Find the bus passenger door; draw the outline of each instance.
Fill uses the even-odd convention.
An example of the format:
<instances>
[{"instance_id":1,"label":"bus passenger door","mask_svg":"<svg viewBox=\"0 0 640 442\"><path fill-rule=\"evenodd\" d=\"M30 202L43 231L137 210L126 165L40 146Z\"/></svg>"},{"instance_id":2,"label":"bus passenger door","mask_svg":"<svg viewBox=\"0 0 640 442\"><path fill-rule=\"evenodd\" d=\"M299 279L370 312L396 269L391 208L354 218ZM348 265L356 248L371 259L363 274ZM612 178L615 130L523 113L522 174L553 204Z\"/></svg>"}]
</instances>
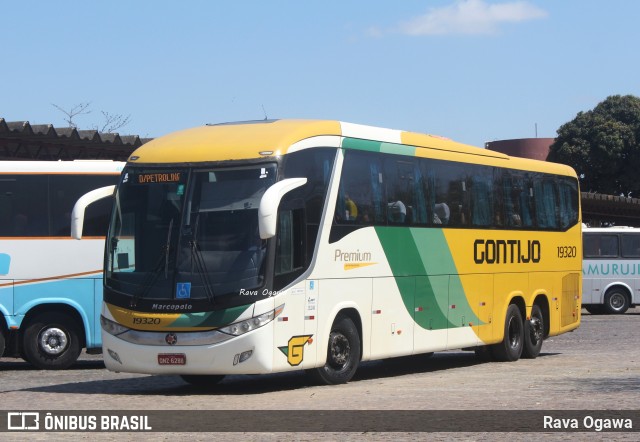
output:
<instances>
[{"instance_id":1,"label":"bus passenger door","mask_svg":"<svg viewBox=\"0 0 640 442\"><path fill-rule=\"evenodd\" d=\"M415 277L402 277L392 278L376 278L373 282L373 287L371 329L371 356L373 359L413 354L413 345L414 321L413 315L415 290Z\"/></svg>"}]
</instances>

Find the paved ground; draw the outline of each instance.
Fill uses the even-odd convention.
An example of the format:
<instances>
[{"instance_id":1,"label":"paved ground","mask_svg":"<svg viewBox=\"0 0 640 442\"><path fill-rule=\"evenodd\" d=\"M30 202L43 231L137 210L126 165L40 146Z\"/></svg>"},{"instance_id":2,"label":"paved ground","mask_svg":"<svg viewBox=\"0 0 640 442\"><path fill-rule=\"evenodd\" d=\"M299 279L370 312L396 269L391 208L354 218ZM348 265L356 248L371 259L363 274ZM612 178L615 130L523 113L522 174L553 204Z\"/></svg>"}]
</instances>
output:
<instances>
[{"instance_id":1,"label":"paved ground","mask_svg":"<svg viewBox=\"0 0 640 442\"><path fill-rule=\"evenodd\" d=\"M577 331L549 339L544 343L541 356L534 360L521 360L514 363L480 363L471 352L452 351L434 354L433 358L415 357L364 363L350 384L335 386L317 386L309 384L303 373L229 377L214 389L204 390L186 384L177 377L110 373L104 367L100 356L84 355L72 369L59 372L39 371L16 359L0 358L0 408L7 410L332 410L606 410L640 410L640 346L637 341L640 328L640 307L620 316L593 316L583 311L582 325ZM421 439L425 434L413 433L344 434L292 433L247 434L225 433L224 440L278 440L283 439L308 440ZM469 440L529 440L526 434L481 433L469 434L459 435ZM175 440L175 435L156 434L136 435L136 439ZM615 433L614 440L638 440L637 433ZM105 433L86 435L73 434L76 439L114 438ZM432 435L437 440L448 440L454 436L448 432ZM610 440L601 432L588 435ZM44 439L53 436L41 433L34 436ZM209 439L201 433L194 438ZM552 434L550 438L560 438L561 434Z\"/></svg>"}]
</instances>

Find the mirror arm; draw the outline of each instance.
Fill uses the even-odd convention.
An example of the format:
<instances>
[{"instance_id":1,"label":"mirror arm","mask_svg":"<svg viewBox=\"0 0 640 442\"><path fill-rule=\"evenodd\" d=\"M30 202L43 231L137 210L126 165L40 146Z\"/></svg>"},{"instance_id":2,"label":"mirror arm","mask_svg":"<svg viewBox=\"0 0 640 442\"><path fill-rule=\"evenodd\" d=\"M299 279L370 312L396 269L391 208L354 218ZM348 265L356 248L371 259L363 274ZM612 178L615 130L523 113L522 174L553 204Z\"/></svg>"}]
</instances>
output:
<instances>
[{"instance_id":1,"label":"mirror arm","mask_svg":"<svg viewBox=\"0 0 640 442\"><path fill-rule=\"evenodd\" d=\"M308 178L289 178L278 182L267 189L261 199L258 213L259 231L261 239L267 239L275 236L277 224L277 213L278 207L283 196L294 189L306 184Z\"/></svg>"},{"instance_id":2,"label":"mirror arm","mask_svg":"<svg viewBox=\"0 0 640 442\"><path fill-rule=\"evenodd\" d=\"M115 190L115 185L107 186L93 190L85 194L77 200L74 206L71 217L71 236L75 239L81 240L84 221L85 211L90 204L102 199L113 195Z\"/></svg>"}]
</instances>

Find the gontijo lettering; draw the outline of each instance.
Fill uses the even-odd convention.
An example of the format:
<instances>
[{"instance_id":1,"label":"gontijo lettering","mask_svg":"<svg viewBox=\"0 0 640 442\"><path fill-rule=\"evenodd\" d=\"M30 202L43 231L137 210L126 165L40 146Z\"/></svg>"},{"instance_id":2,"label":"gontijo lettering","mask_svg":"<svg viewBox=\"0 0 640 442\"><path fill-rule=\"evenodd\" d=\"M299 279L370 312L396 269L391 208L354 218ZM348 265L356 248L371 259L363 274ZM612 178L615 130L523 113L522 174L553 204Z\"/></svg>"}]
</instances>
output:
<instances>
[{"instance_id":1,"label":"gontijo lettering","mask_svg":"<svg viewBox=\"0 0 640 442\"><path fill-rule=\"evenodd\" d=\"M486 240L478 239L474 241L474 260L476 264L525 263L536 263L540 262L541 252L541 245L539 240L528 240L525 245L523 241L517 240Z\"/></svg>"}]
</instances>

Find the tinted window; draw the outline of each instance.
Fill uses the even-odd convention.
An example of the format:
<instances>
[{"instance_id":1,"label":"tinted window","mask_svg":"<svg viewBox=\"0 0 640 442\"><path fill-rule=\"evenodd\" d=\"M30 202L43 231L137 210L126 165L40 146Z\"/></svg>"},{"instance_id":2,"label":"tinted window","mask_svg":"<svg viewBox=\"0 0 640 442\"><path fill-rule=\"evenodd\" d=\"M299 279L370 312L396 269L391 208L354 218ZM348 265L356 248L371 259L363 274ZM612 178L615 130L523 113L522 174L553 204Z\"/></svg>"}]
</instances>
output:
<instances>
[{"instance_id":1,"label":"tinted window","mask_svg":"<svg viewBox=\"0 0 640 442\"><path fill-rule=\"evenodd\" d=\"M579 218L579 195L577 182L574 178L450 161L436 160L393 154L346 150L335 214L335 222L331 232L330 241L335 241L363 225L386 225L435 226L461 228L534 229L555 231L565 230L577 223Z\"/></svg>"},{"instance_id":2,"label":"tinted window","mask_svg":"<svg viewBox=\"0 0 640 442\"><path fill-rule=\"evenodd\" d=\"M379 155L358 151L346 151L338 197L336 205L336 222L341 223L350 223L362 225L386 225L387 202L386 202L382 166Z\"/></svg>"},{"instance_id":3,"label":"tinted window","mask_svg":"<svg viewBox=\"0 0 640 442\"><path fill-rule=\"evenodd\" d=\"M623 257L636 258L640 258L640 235L630 234L621 234L622 255Z\"/></svg>"},{"instance_id":4,"label":"tinted window","mask_svg":"<svg viewBox=\"0 0 640 442\"><path fill-rule=\"evenodd\" d=\"M48 189L48 175L0 175L0 236L11 237L32 237L49 235L48 214L49 210Z\"/></svg>"},{"instance_id":5,"label":"tinted window","mask_svg":"<svg viewBox=\"0 0 640 442\"><path fill-rule=\"evenodd\" d=\"M50 180L51 216L51 236L70 236L70 227L71 213L76 201L83 195L92 190L117 183L118 176L110 175L51 175ZM88 206L86 211L83 232L83 236L106 236L112 202L112 198L106 198Z\"/></svg>"},{"instance_id":6,"label":"tinted window","mask_svg":"<svg viewBox=\"0 0 640 442\"><path fill-rule=\"evenodd\" d=\"M534 180L534 195L536 215L537 226L542 229L554 229L558 228L558 221L557 212L558 208L556 183L554 179L537 175Z\"/></svg>"},{"instance_id":7,"label":"tinted window","mask_svg":"<svg viewBox=\"0 0 640 442\"><path fill-rule=\"evenodd\" d=\"M386 185L387 207L387 220L389 225L427 225L429 218L429 211L427 205L427 197L429 191L426 180L418 162L414 159L396 155L387 155L384 166L384 181Z\"/></svg>"},{"instance_id":8,"label":"tinted window","mask_svg":"<svg viewBox=\"0 0 640 442\"><path fill-rule=\"evenodd\" d=\"M583 240L583 249L584 257L596 258L601 257L616 257L619 255L618 240L618 236L610 234L585 234Z\"/></svg>"},{"instance_id":9,"label":"tinted window","mask_svg":"<svg viewBox=\"0 0 640 442\"><path fill-rule=\"evenodd\" d=\"M80 197L91 190L116 183L118 175L93 175L53 174L51 175L0 175L0 236L11 237L30 237L47 236L66 237L70 236L70 223L73 206ZM85 213L84 236L105 236L112 203L111 199L104 199L88 207Z\"/></svg>"},{"instance_id":10,"label":"tinted window","mask_svg":"<svg viewBox=\"0 0 640 442\"><path fill-rule=\"evenodd\" d=\"M303 150L286 155L283 167L283 178L307 177L307 183L299 188L287 193L284 197L279 208L278 221L278 230L276 250L276 262L274 288L280 289L292 281L310 265L312 259L332 172L337 149L333 148L316 148Z\"/></svg>"}]
</instances>

